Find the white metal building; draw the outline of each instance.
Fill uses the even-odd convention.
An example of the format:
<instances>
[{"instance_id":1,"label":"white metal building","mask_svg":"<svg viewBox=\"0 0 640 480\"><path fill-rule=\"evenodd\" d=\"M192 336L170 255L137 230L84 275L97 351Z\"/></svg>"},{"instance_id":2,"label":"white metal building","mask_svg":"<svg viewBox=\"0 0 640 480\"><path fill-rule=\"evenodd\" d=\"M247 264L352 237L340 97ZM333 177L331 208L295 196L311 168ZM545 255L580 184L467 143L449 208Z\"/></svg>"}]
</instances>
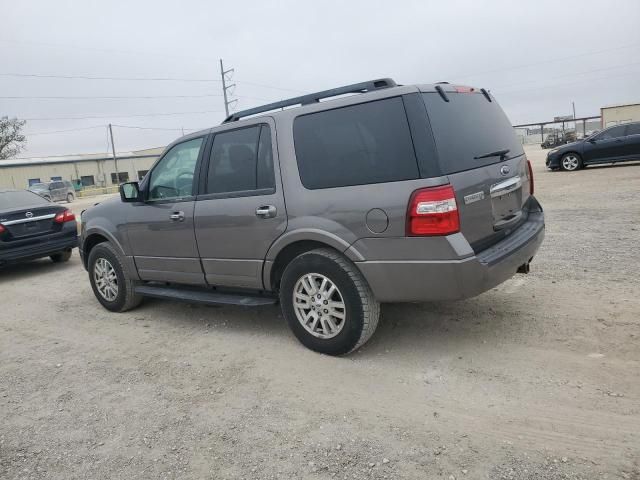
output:
<instances>
[{"instance_id":1,"label":"white metal building","mask_svg":"<svg viewBox=\"0 0 640 480\"><path fill-rule=\"evenodd\" d=\"M603 107L601 109L601 115L602 127L605 128L614 125L640 121L640 103L634 103L636 104L615 105Z\"/></svg>"},{"instance_id":2,"label":"white metal building","mask_svg":"<svg viewBox=\"0 0 640 480\"><path fill-rule=\"evenodd\" d=\"M85 187L107 187L124 182L137 180L143 177L162 152L164 147L117 154L117 166L112 156L101 154L71 155L48 157L15 159L0 161L0 188L26 188L32 184L54 180L69 180L78 185Z\"/></svg>"}]
</instances>

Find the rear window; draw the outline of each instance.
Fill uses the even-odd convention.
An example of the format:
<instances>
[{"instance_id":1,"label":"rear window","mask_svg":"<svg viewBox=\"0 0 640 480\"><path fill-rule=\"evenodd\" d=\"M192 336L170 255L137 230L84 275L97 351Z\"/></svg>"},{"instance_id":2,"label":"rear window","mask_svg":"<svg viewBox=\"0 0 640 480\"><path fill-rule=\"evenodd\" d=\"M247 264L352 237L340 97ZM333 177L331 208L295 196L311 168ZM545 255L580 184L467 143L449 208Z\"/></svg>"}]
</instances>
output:
<instances>
[{"instance_id":1,"label":"rear window","mask_svg":"<svg viewBox=\"0 0 640 480\"><path fill-rule=\"evenodd\" d=\"M499 155L478 160L474 157L501 150L508 149L507 159L524 154L523 149L508 118L495 100L489 102L483 94L446 92L450 102L445 102L438 93L424 93L423 95L432 129L435 139L443 173L448 174L476 168L501 161Z\"/></svg>"},{"instance_id":2,"label":"rear window","mask_svg":"<svg viewBox=\"0 0 640 480\"><path fill-rule=\"evenodd\" d=\"M36 194L28 191L18 191L0 192L0 210L11 209L16 209L33 206L38 204L47 203L43 198Z\"/></svg>"},{"instance_id":3,"label":"rear window","mask_svg":"<svg viewBox=\"0 0 640 480\"><path fill-rule=\"evenodd\" d=\"M293 129L296 155L302 184L309 189L316 189L399 181L419 178L419 172L406 115L401 97L387 99L304 115L295 119Z\"/></svg>"}]
</instances>

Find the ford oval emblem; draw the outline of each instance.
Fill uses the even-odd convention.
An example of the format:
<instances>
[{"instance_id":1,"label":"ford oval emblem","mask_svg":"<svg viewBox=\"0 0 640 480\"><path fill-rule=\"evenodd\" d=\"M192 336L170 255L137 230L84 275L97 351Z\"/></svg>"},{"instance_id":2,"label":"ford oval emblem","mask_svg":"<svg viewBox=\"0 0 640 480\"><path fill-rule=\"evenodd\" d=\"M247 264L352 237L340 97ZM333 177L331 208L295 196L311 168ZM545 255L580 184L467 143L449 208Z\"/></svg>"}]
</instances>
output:
<instances>
[{"instance_id":1,"label":"ford oval emblem","mask_svg":"<svg viewBox=\"0 0 640 480\"><path fill-rule=\"evenodd\" d=\"M500 173L504 176L510 173L510 169L508 165L503 165L500 170Z\"/></svg>"}]
</instances>

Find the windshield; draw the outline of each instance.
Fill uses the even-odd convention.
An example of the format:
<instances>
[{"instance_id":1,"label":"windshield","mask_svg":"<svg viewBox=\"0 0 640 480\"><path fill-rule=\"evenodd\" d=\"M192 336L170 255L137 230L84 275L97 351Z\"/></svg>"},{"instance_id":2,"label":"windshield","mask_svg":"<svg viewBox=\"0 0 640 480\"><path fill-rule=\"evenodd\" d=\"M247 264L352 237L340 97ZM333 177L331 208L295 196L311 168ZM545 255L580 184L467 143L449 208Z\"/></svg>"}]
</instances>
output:
<instances>
[{"instance_id":1,"label":"windshield","mask_svg":"<svg viewBox=\"0 0 640 480\"><path fill-rule=\"evenodd\" d=\"M509 120L493 97L491 103L483 94L455 93L446 92L450 102L444 101L438 93L424 93L423 96L435 139L443 173L448 174L477 168L504 160L500 155L496 155L479 158L490 153L508 150L508 159L522 155L524 151Z\"/></svg>"},{"instance_id":2,"label":"windshield","mask_svg":"<svg viewBox=\"0 0 640 480\"><path fill-rule=\"evenodd\" d=\"M0 192L0 210L17 209L29 207L40 204L47 203L44 199L36 194L25 190L17 191Z\"/></svg>"}]
</instances>

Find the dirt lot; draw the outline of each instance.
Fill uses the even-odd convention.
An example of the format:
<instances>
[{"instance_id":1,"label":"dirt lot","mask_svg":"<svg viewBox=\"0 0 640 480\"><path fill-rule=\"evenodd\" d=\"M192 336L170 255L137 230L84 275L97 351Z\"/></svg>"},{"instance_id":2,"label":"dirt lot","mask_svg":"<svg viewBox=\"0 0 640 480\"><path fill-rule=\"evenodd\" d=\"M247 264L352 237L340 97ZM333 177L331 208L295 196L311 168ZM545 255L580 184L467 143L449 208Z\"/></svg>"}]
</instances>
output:
<instances>
[{"instance_id":1,"label":"dirt lot","mask_svg":"<svg viewBox=\"0 0 640 480\"><path fill-rule=\"evenodd\" d=\"M151 300L127 314L112 314L102 309L94 298L77 254L64 266L44 260L0 270L0 478L48 478L327 479L438 478L555 479L640 479L640 165L593 168L571 174L545 172L542 151L533 150L537 195L547 212L547 237L529 275L519 275L498 288L476 298L455 303L383 306L381 325L369 345L347 358L328 358L304 349L290 334L276 307L258 309L214 308Z\"/></svg>"}]
</instances>

